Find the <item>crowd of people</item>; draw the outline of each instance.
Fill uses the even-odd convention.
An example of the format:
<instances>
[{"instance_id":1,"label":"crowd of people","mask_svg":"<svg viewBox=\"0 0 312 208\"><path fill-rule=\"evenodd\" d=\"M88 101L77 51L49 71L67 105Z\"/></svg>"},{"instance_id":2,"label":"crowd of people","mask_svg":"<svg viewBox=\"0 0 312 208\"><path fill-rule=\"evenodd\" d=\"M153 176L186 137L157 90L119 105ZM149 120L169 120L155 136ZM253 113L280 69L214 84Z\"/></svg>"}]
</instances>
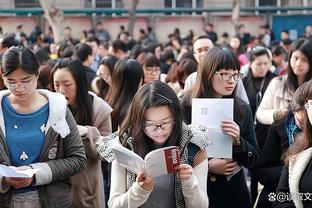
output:
<instances>
[{"instance_id":1,"label":"crowd of people","mask_svg":"<svg viewBox=\"0 0 312 208\"><path fill-rule=\"evenodd\" d=\"M70 27L66 26L63 41L54 43L52 30L46 36L37 26L28 38L19 25L15 34L3 34L0 38L1 70L0 91L0 164L13 166L16 171L37 170L31 178L19 178L0 175L0 208L87 207L101 208L108 207L204 207L220 208L255 207L259 208L282 207L310 207L312 201L303 194L312 192L309 182L312 150L312 26L307 24L305 33L296 40L290 40L287 30L282 32L281 40L277 41L267 25L259 27L259 34L256 38L246 31L245 25L240 25L238 33L231 38L226 32L219 37L211 23L205 25L201 34L195 35L192 30L184 37L177 28L169 35L167 43L159 43L152 28L140 29L140 39L134 40L122 25L117 38L113 39L100 21L93 30L85 31L80 39L75 39ZM232 98L234 102L233 120L224 120L219 128L232 139L233 151L231 159L207 157L208 129L191 125L193 98ZM175 169L175 173L153 177L143 171L137 174L121 166L114 157L114 152L111 147L115 143L133 151L143 158L151 151L168 146L177 146L180 150L181 164ZM244 170L248 170L251 177L250 188L247 184ZM278 198L281 193L287 196L286 201Z\"/></svg>"}]
</instances>

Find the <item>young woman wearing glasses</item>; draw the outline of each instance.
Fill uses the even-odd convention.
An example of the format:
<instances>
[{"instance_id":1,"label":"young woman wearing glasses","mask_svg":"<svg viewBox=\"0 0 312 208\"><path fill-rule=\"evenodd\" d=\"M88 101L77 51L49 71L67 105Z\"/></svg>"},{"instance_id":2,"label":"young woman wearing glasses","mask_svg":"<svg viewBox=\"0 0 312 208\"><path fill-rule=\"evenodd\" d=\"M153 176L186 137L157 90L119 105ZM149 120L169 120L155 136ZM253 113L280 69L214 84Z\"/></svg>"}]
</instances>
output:
<instances>
[{"instance_id":1,"label":"young woman wearing glasses","mask_svg":"<svg viewBox=\"0 0 312 208\"><path fill-rule=\"evenodd\" d=\"M198 72L196 83L191 91L186 92L182 100L186 122L190 124L191 118L192 98L234 98L234 121L230 120L224 121L221 127L226 133L230 135L233 140L233 159L209 158L209 173L207 185L210 207L217 208L228 207L226 208L237 207L251 207L251 202L247 185L245 179L243 169L239 169L239 165L249 168L253 168L258 161L259 155L259 151L255 137L252 114L249 105L236 96L236 87L238 80L242 78L240 71L240 66L237 58L233 52L229 49L224 47L218 47L210 49L204 58ZM240 170L229 180L225 177L231 175L236 170Z\"/></svg>"},{"instance_id":2,"label":"young woman wearing glasses","mask_svg":"<svg viewBox=\"0 0 312 208\"><path fill-rule=\"evenodd\" d=\"M109 207L147 207L151 208L158 207L175 207L180 208L189 207L208 208L208 199L206 189L206 185L208 165L203 143L207 138L204 132L193 130L182 122L182 110L178 98L172 89L166 84L159 81L154 81L143 86L135 95L126 118L121 127L120 131L115 133L109 138L104 138L98 149L101 156L105 158L107 150L106 145L108 140L116 139L123 145L143 157L149 152L158 148L175 145L179 147L180 151L180 159L182 164L176 168L176 173L158 176L154 178L142 172L137 176L119 165L115 159L112 163L112 177Z\"/></svg>"},{"instance_id":3,"label":"young woman wearing glasses","mask_svg":"<svg viewBox=\"0 0 312 208\"><path fill-rule=\"evenodd\" d=\"M151 53L147 53L145 57L143 66L144 74L144 83L148 83L154 80L160 80L161 71L160 68L160 62L155 55Z\"/></svg>"},{"instance_id":4,"label":"young woman wearing glasses","mask_svg":"<svg viewBox=\"0 0 312 208\"><path fill-rule=\"evenodd\" d=\"M290 106L290 102L292 98L294 91L303 83L308 80L312 79L312 40L303 38L297 40L292 44L289 55L288 62L288 70L287 75L282 75L284 76L274 78L269 85L265 93L256 113L256 117L259 123L270 125L276 120L278 120L286 114L289 110Z\"/></svg>"},{"instance_id":5,"label":"young woman wearing glasses","mask_svg":"<svg viewBox=\"0 0 312 208\"><path fill-rule=\"evenodd\" d=\"M103 57L101 61L98 69L96 73L97 73L97 77L93 79L91 85L92 91L93 91L100 97L105 100L112 82L112 76L114 68L118 60L116 57L110 55L108 56Z\"/></svg>"},{"instance_id":6,"label":"young woman wearing glasses","mask_svg":"<svg viewBox=\"0 0 312 208\"><path fill-rule=\"evenodd\" d=\"M0 126L1 130L0 137L0 164L17 167L18 170L32 169L39 169L32 178L24 178L4 177L0 175L0 207L9 208L13 208L30 207L34 208L47 207L72 207L72 198L70 177L83 170L86 164L86 160L85 153L74 118L67 108L66 100L62 95L45 90L36 90L39 65L35 56L29 49L24 48L12 47L4 54L1 71L4 82L8 89L0 92Z\"/></svg>"}]
</instances>

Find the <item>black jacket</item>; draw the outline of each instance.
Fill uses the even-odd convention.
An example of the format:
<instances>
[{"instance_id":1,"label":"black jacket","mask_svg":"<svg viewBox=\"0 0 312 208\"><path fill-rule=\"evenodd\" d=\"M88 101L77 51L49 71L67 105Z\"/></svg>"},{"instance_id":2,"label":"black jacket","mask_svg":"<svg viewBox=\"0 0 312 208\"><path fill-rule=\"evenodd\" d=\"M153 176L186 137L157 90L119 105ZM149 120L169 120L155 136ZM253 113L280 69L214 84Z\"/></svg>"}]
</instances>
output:
<instances>
[{"instance_id":1,"label":"black jacket","mask_svg":"<svg viewBox=\"0 0 312 208\"><path fill-rule=\"evenodd\" d=\"M249 71L247 75L243 79L243 83L250 103L250 107L252 111L252 115L254 119L255 115L258 105L260 105L260 102L270 82L276 75L269 71L267 73L265 77L266 78L256 78L252 76L252 73L250 68ZM265 125L258 122L257 123L255 127L256 136L258 144L260 150L262 150L267 134L269 126L270 125ZM264 81L262 88L261 90L261 82ZM261 91L261 94L258 92ZM261 95L260 97L258 96Z\"/></svg>"},{"instance_id":2,"label":"black jacket","mask_svg":"<svg viewBox=\"0 0 312 208\"><path fill-rule=\"evenodd\" d=\"M257 208L268 208L273 207L273 203L268 200L268 194L275 193L282 171L283 167L283 163L281 158L283 153L287 150L289 146L287 134L286 129L286 121L289 116L286 116L281 120L274 123L272 125L269 129L267 138L260 156L260 160L258 169L257 174L258 172L258 179L260 183L264 186L258 200Z\"/></svg>"}]
</instances>

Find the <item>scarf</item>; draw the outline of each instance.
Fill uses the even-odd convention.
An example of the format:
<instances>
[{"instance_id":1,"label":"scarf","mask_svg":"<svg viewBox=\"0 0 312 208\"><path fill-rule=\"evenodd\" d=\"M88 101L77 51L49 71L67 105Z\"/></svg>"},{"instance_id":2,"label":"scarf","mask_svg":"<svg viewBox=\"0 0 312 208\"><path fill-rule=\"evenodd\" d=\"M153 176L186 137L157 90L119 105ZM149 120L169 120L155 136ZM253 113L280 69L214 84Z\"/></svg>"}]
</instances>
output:
<instances>
[{"instance_id":1,"label":"scarf","mask_svg":"<svg viewBox=\"0 0 312 208\"><path fill-rule=\"evenodd\" d=\"M302 131L296 124L296 123L295 119L294 114L292 114L287 118L286 123L286 127L287 135L289 143L289 147L290 146L294 143L295 137L296 135Z\"/></svg>"}]
</instances>

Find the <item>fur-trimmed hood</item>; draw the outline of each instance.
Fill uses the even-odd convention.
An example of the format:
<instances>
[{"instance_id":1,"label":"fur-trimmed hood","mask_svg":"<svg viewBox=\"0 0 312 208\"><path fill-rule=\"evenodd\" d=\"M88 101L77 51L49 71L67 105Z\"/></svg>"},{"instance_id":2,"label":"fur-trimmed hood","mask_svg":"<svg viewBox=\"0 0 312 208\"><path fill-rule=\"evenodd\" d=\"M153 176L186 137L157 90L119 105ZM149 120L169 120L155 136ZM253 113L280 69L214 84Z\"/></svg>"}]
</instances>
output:
<instances>
[{"instance_id":1,"label":"fur-trimmed hood","mask_svg":"<svg viewBox=\"0 0 312 208\"><path fill-rule=\"evenodd\" d=\"M62 138L65 138L70 132L69 126L68 125L66 121L66 117L67 103L66 99L62 94L49 91L49 90L42 89L38 89L37 92L46 97L49 101L49 115L47 123L45 127L45 133L47 133L47 130L51 127L52 127L54 131L60 134ZM3 97L8 95L12 93L8 90L3 90L1 91L0 92L0 128L2 129L4 136L5 134L5 128L2 109L2 101Z\"/></svg>"},{"instance_id":2,"label":"fur-trimmed hood","mask_svg":"<svg viewBox=\"0 0 312 208\"><path fill-rule=\"evenodd\" d=\"M296 208L303 208L303 202L300 200L299 195L300 194L299 190L299 186L300 180L304 171L306 168L312 157L312 147L309 148L303 151L296 156L291 159L289 163L289 187L291 196Z\"/></svg>"}]
</instances>

